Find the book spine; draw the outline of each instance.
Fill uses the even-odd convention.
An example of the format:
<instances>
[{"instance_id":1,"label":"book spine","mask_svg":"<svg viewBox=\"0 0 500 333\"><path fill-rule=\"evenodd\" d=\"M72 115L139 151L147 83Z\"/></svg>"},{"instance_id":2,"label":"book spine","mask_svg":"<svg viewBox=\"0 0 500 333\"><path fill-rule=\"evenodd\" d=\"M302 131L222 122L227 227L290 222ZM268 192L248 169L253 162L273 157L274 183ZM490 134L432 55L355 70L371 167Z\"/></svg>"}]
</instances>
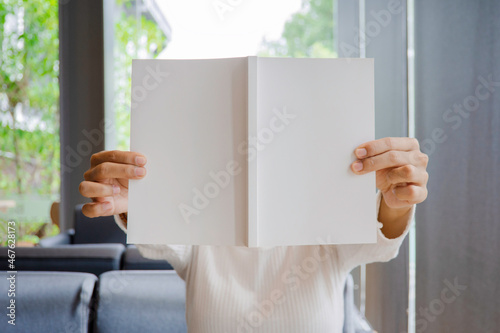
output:
<instances>
[{"instance_id":1,"label":"book spine","mask_svg":"<svg viewBox=\"0 0 500 333\"><path fill-rule=\"evenodd\" d=\"M248 210L247 233L247 243L248 247L256 247L259 245L258 238L258 222L257 199L257 156L250 160L247 156L248 170ZM257 92L258 70L258 57L252 56L248 58L248 108L247 112L248 116L248 143L250 138L257 137L257 113L258 97Z\"/></svg>"}]
</instances>

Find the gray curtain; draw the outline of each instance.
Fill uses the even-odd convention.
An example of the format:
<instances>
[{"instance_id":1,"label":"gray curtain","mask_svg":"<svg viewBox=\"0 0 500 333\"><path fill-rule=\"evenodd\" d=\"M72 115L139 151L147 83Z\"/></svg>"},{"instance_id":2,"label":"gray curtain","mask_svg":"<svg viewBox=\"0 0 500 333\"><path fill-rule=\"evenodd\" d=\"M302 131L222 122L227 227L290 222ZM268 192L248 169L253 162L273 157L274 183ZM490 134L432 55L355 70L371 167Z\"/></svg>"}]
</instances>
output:
<instances>
[{"instance_id":1,"label":"gray curtain","mask_svg":"<svg viewBox=\"0 0 500 333\"><path fill-rule=\"evenodd\" d=\"M419 0L415 2L416 98L416 132L425 152L430 155L429 174L429 198L417 208L416 236L417 240L416 285L416 332L500 332L500 77L500 1L442 0Z\"/></svg>"}]
</instances>

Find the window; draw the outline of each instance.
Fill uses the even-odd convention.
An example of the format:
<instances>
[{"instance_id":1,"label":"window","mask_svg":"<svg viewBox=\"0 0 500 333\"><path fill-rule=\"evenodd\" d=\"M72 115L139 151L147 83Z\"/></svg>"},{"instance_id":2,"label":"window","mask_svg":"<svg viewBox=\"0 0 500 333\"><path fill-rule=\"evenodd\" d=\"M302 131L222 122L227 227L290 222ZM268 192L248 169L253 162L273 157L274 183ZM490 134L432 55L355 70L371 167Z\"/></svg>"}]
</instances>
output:
<instances>
[{"instance_id":1,"label":"window","mask_svg":"<svg viewBox=\"0 0 500 333\"><path fill-rule=\"evenodd\" d=\"M0 238L4 237L7 220L13 219L17 222L18 230L17 240L21 243L36 244L40 237L57 233L59 228L50 224L50 204L58 199L60 182L59 173L59 95L58 72L59 60L58 37L58 0L30 0L22 1L4 0L0 5L0 187ZM5 239L0 239L0 244L4 243Z\"/></svg>"},{"instance_id":2,"label":"window","mask_svg":"<svg viewBox=\"0 0 500 333\"><path fill-rule=\"evenodd\" d=\"M106 133L108 138L106 144L106 149L115 149L128 150L130 131L131 71L132 59L156 58L165 48L171 36L170 26L154 1L128 0L116 0L111 9L113 16L112 58L111 62L113 70L110 78L112 82L113 91L111 99L110 108L106 111L108 119L112 119L114 133Z\"/></svg>"}]
</instances>

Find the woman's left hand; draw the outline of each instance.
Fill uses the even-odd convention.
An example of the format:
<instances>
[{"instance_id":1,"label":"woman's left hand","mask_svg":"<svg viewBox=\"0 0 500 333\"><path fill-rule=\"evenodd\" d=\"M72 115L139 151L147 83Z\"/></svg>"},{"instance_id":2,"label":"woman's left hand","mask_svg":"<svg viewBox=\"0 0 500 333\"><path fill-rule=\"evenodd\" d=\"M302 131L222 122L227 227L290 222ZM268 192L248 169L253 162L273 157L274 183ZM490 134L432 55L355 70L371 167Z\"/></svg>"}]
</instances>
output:
<instances>
[{"instance_id":1,"label":"woman's left hand","mask_svg":"<svg viewBox=\"0 0 500 333\"><path fill-rule=\"evenodd\" d=\"M428 174L426 170L428 162L428 156L420 151L418 140L411 138L395 138L390 137L368 142L358 146L355 150L355 154L358 160L351 164L352 171L358 174L365 174L376 170L376 186L382 193L385 203L388 208L397 210L406 208L409 209L412 205L417 204L425 200L427 196L427 190Z\"/></svg>"}]
</instances>

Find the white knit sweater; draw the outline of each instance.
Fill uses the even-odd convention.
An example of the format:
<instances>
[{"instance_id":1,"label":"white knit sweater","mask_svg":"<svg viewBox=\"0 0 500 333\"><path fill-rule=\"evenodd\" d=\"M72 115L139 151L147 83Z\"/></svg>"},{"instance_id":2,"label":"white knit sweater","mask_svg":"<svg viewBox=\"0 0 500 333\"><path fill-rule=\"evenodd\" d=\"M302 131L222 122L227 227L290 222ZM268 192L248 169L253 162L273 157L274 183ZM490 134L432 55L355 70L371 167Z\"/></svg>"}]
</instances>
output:
<instances>
[{"instance_id":1,"label":"white knit sweater","mask_svg":"<svg viewBox=\"0 0 500 333\"><path fill-rule=\"evenodd\" d=\"M396 239L387 239L380 230L383 224L379 223L377 244L291 246L287 247L257 248L222 246L148 245L136 245L144 257L155 259L166 259L186 283L186 318L189 331L195 333L276 332L292 333L317 332L341 333L343 325L343 291L347 274L358 265L372 262L387 261L395 257L410 227L412 217L408 222L404 233ZM116 216L117 224L125 230L122 221ZM377 207L380 206L381 194L377 198Z\"/></svg>"}]
</instances>

